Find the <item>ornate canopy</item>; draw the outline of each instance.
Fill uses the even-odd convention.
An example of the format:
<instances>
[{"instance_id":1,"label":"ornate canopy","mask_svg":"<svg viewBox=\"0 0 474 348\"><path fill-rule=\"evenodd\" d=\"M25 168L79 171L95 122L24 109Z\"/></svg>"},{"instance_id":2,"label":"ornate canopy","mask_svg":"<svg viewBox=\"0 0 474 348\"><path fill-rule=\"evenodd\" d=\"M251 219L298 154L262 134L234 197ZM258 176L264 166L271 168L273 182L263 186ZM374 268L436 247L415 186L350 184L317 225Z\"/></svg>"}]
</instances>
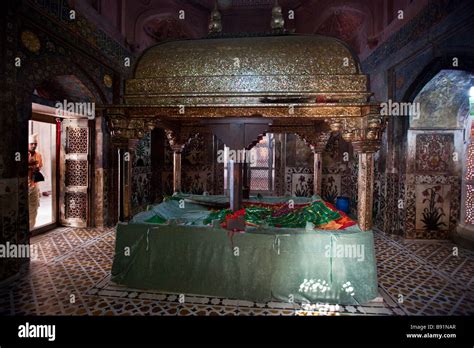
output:
<instances>
[{"instance_id":1,"label":"ornate canopy","mask_svg":"<svg viewBox=\"0 0 474 348\"><path fill-rule=\"evenodd\" d=\"M330 126L332 131L342 131L345 140L379 139L379 131L383 122L379 114L378 105L369 103L370 93L367 89L367 76L361 73L358 59L346 44L336 39L322 36L296 35L263 36L222 38L212 38L174 41L156 45L146 51L136 64L134 77L125 82L124 104L106 107L112 133L116 140L142 137L145 132L158 126L179 132L178 128L199 127L206 124L205 120L220 118L258 118L268 125L266 131L274 130L292 132L290 126L301 126L310 133L327 132ZM310 135L299 134L311 143Z\"/></svg>"},{"instance_id":2,"label":"ornate canopy","mask_svg":"<svg viewBox=\"0 0 474 348\"><path fill-rule=\"evenodd\" d=\"M152 47L143 54L136 66L134 78L126 82L125 101L126 105L197 106L221 104L237 106L273 106L280 101L286 104L293 98L297 103L313 103L319 98L325 102L367 102L367 77L360 72L358 60L344 43L338 40L322 36L292 35L277 36L209 39L174 41ZM207 113L202 113L199 117L205 117Z\"/></svg>"},{"instance_id":3,"label":"ornate canopy","mask_svg":"<svg viewBox=\"0 0 474 348\"><path fill-rule=\"evenodd\" d=\"M226 38L222 37L169 42L157 45L147 50L136 64L133 78L126 81L123 104L104 107L114 143L121 148L129 146L132 140L142 137L146 132L157 127L163 128L174 152L174 173L173 186L179 192L181 185L181 152L188 140L198 133L212 132L232 149L251 148L263 133L296 133L310 145L315 153L315 192L320 192L321 182L321 154L331 132L342 132L342 137L353 144L359 154L359 182L358 205L359 223L363 229L370 229L373 186L373 153L377 151L386 120L380 114L378 104L369 102L371 94L368 90L368 78L361 71L358 59L344 43L336 39L322 36L294 35L283 34ZM242 171L240 164L236 164L233 176L235 184L231 194L231 207L238 207L241 201Z\"/></svg>"}]
</instances>

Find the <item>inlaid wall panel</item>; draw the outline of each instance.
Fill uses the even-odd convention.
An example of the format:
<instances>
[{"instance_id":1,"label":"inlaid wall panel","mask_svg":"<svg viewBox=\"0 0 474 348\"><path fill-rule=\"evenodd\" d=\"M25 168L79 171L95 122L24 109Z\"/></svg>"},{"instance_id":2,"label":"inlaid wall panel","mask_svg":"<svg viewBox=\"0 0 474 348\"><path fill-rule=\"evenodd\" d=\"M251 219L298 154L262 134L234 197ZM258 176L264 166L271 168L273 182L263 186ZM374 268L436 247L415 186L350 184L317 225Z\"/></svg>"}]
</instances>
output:
<instances>
[{"instance_id":1,"label":"inlaid wall panel","mask_svg":"<svg viewBox=\"0 0 474 348\"><path fill-rule=\"evenodd\" d=\"M88 186L88 161L82 160L66 160L66 166L65 181L67 186Z\"/></svg>"},{"instance_id":2,"label":"inlaid wall panel","mask_svg":"<svg viewBox=\"0 0 474 348\"><path fill-rule=\"evenodd\" d=\"M68 128L67 135L67 142L66 149L67 153L77 153L84 154L88 153L88 129L81 127Z\"/></svg>"},{"instance_id":3,"label":"inlaid wall panel","mask_svg":"<svg viewBox=\"0 0 474 348\"><path fill-rule=\"evenodd\" d=\"M87 194L79 192L67 192L65 195L65 211L66 219L80 219L85 220L87 217L87 211L88 207L87 204Z\"/></svg>"}]
</instances>

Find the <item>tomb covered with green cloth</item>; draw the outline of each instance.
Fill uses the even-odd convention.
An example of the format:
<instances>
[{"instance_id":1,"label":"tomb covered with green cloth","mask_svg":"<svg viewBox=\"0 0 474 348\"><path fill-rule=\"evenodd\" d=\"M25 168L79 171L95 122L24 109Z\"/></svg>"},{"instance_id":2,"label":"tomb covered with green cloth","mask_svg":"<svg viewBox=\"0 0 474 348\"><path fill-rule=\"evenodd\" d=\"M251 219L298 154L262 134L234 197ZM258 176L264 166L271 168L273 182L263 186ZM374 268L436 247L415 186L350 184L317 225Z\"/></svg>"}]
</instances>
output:
<instances>
[{"instance_id":1,"label":"tomb covered with green cloth","mask_svg":"<svg viewBox=\"0 0 474 348\"><path fill-rule=\"evenodd\" d=\"M112 282L131 288L152 289L170 293L204 295L262 302L275 300L286 301L339 304L363 304L377 297L377 279L373 235L372 231L363 231L356 225L339 230L323 230L312 228L312 224L304 228L278 228L265 224L254 227L247 226L245 231L236 232L225 229L217 222L207 226L204 222L211 213L208 202L225 201L222 197L181 197L161 203L138 215L128 224L122 223L117 225L115 255L112 270ZM289 198L272 198L272 202L268 200L262 203L277 203ZM296 200L297 204L312 204L310 199ZM178 205L184 203L184 207Z\"/></svg>"}]
</instances>

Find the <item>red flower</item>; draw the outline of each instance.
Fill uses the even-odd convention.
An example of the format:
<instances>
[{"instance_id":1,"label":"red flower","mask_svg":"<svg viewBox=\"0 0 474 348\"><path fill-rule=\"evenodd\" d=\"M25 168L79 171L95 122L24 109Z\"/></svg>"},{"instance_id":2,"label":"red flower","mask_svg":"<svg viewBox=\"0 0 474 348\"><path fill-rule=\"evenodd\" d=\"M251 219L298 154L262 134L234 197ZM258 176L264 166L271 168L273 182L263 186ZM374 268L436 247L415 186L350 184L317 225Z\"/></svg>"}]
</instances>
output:
<instances>
[{"instance_id":1,"label":"red flower","mask_svg":"<svg viewBox=\"0 0 474 348\"><path fill-rule=\"evenodd\" d=\"M245 209L240 209L242 210L239 210L234 213L234 217L243 216L245 216Z\"/></svg>"},{"instance_id":2,"label":"red flower","mask_svg":"<svg viewBox=\"0 0 474 348\"><path fill-rule=\"evenodd\" d=\"M245 216L245 209L240 209L242 210L235 211L234 213L230 213L226 215L225 219L226 221L230 220L234 220L238 218L240 216Z\"/></svg>"}]
</instances>

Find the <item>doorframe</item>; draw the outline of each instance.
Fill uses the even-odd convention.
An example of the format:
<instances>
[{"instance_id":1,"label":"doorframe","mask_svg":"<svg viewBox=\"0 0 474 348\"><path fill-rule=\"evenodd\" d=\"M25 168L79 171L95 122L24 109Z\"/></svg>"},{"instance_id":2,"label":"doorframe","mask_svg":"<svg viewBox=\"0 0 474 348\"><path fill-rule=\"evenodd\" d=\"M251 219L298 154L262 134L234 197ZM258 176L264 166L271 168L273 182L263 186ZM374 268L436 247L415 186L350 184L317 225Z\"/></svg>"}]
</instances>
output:
<instances>
[{"instance_id":1,"label":"doorframe","mask_svg":"<svg viewBox=\"0 0 474 348\"><path fill-rule=\"evenodd\" d=\"M95 120L88 120L87 124L89 141L88 168L89 172L88 177L88 183L89 183L87 191L88 201L88 207L86 227L92 227L94 222L94 213L93 204L94 200L93 195L95 191L95 183L93 179L93 173L95 169L95 158L96 148L94 138L95 140ZM56 153L55 170L56 174L55 191L55 210L54 212L56 216L55 222L29 231L31 236L32 237L41 234L62 226L60 219L61 215L61 162L61 143L56 141ZM31 116L28 120L55 124L57 128L58 126L61 133L65 130L62 127L62 121L65 119L75 119L80 117L69 116L71 117L61 117L55 114L55 109L47 105L35 103L40 107L33 111L33 104L32 102ZM59 126L57 120L59 119ZM56 133L58 130L56 127Z\"/></svg>"},{"instance_id":2,"label":"doorframe","mask_svg":"<svg viewBox=\"0 0 474 348\"><path fill-rule=\"evenodd\" d=\"M92 120L88 120L87 124L88 126L89 147L88 152L88 188L87 192L88 204L87 220L86 225L88 227L95 227L95 209L93 209L94 203L94 197L96 188L95 179L95 170L96 166L95 162L96 156L96 128L95 126L96 120L95 118Z\"/></svg>"}]
</instances>

